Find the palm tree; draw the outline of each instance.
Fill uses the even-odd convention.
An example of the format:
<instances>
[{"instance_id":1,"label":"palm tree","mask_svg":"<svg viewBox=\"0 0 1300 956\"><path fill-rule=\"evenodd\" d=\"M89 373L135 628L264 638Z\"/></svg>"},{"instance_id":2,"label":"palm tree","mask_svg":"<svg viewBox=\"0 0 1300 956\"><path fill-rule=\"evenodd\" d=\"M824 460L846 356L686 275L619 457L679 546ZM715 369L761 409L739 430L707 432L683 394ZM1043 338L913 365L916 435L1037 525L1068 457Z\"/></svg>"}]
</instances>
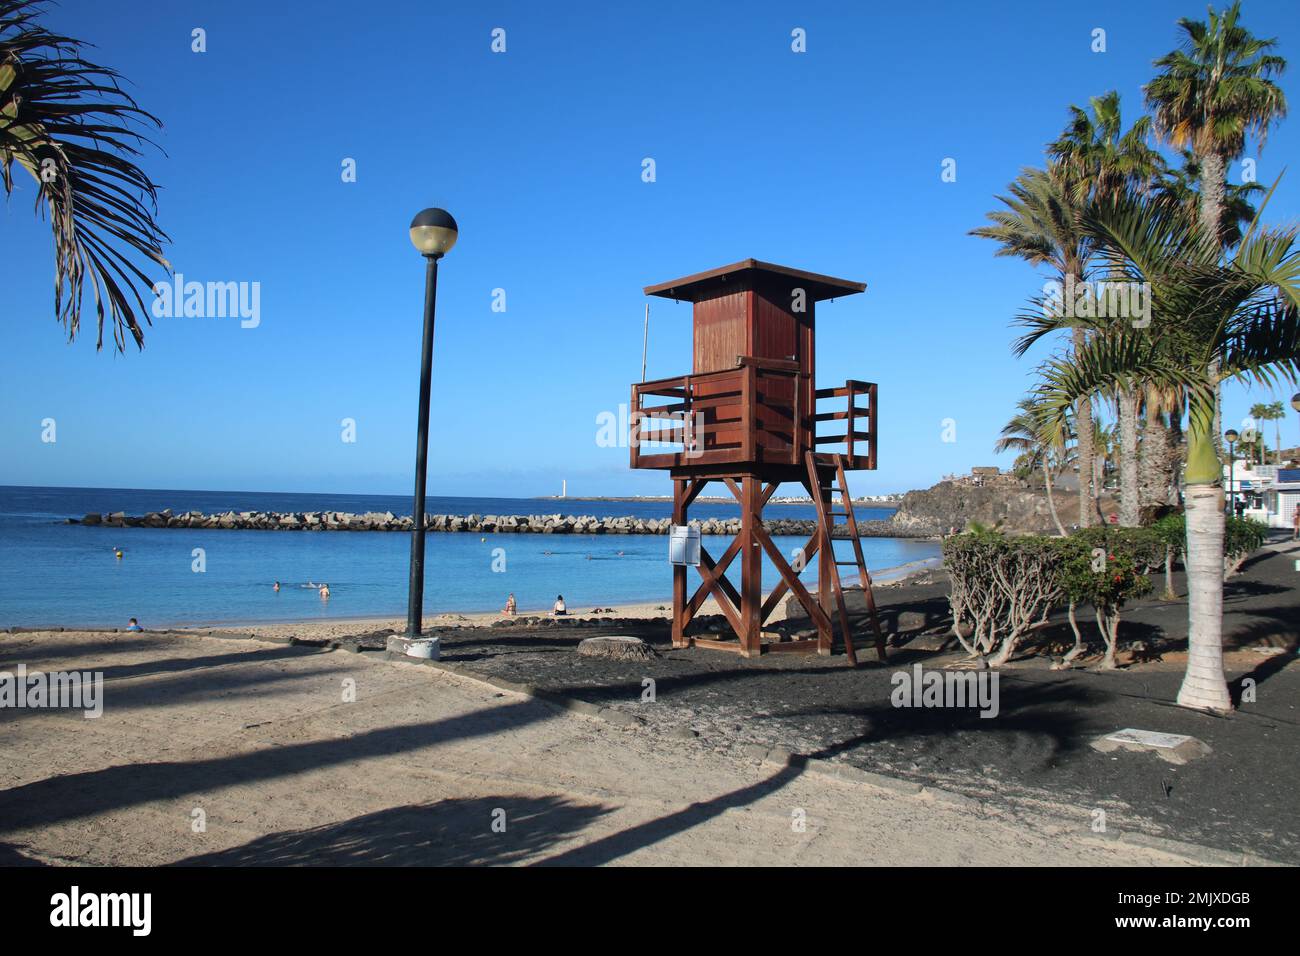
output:
<instances>
[{"instance_id":1,"label":"palm tree","mask_svg":"<svg viewBox=\"0 0 1300 956\"><path fill-rule=\"evenodd\" d=\"M1132 189L1142 190L1165 170L1164 160L1147 143L1152 131L1151 118L1143 115L1124 133L1119 93L1113 90L1089 99L1088 110L1072 104L1069 108L1070 119L1063 134L1048 146L1049 154L1072 172L1070 179L1074 192L1072 198L1078 206L1119 196Z\"/></svg>"},{"instance_id":2,"label":"palm tree","mask_svg":"<svg viewBox=\"0 0 1300 956\"><path fill-rule=\"evenodd\" d=\"M157 186L132 160L148 142L139 129L161 124L121 89L117 72L84 60L80 41L49 32L34 22L45 4L39 0L0 0L0 179L9 198L15 190L14 165L26 171L35 183L37 211L48 212L54 238L55 314L72 340L80 328L83 293L88 279L94 295L98 331L97 348L102 348L106 319L111 326L115 347L122 352L128 333L141 348L144 335L138 319L150 320L137 286L152 287L153 283L140 267L141 258L169 270L160 246L168 239L155 222Z\"/></svg>"},{"instance_id":3,"label":"palm tree","mask_svg":"<svg viewBox=\"0 0 1300 956\"><path fill-rule=\"evenodd\" d=\"M1242 155L1248 133L1256 136L1262 149L1270 124L1286 115L1286 95L1270 78L1285 71L1286 60L1269 52L1276 46L1276 39L1258 39L1239 25L1240 4L1239 0L1220 14L1208 7L1208 22L1182 18L1177 23L1184 35L1182 47L1156 60L1153 64L1162 71L1144 88L1148 107L1152 110L1157 134L1175 148L1190 148L1199 166L1201 191L1200 218L1206 237L1221 240L1220 222L1226 203L1224 188L1227 164Z\"/></svg>"},{"instance_id":4,"label":"palm tree","mask_svg":"<svg viewBox=\"0 0 1300 956\"><path fill-rule=\"evenodd\" d=\"M1047 170L1026 167L1009 186L1010 195L998 197L1004 208L986 214L992 225L975 228L970 234L998 242L996 256L1017 256L1035 266L1045 265L1051 268L1061 289L1071 289L1085 281L1087 264L1093 250L1093 240L1081 229L1082 209L1072 198L1079 190L1068 167L1056 162ZM1081 396L1075 410L1079 436L1077 451L1079 482L1078 524L1083 528L1095 524L1094 509L1101 489L1094 490L1093 402L1091 396ZM1070 330L1074 350L1082 349L1086 333L1081 327Z\"/></svg>"},{"instance_id":5,"label":"palm tree","mask_svg":"<svg viewBox=\"0 0 1300 956\"><path fill-rule=\"evenodd\" d=\"M1010 450L1018 451L1032 466L1041 468L1044 477L1047 500L1052 519L1062 537L1067 535L1056 508L1053 491L1054 472L1058 472L1066 466L1070 428L1068 419L1055 421L1039 413L1032 397L1026 397L1017 404L1019 411L1002 430L1000 439L994 444L994 453L1000 453Z\"/></svg>"},{"instance_id":6,"label":"palm tree","mask_svg":"<svg viewBox=\"0 0 1300 956\"><path fill-rule=\"evenodd\" d=\"M1204 228L1164 202L1130 194L1100 208L1087 224L1111 266L1151 285L1154 315L1150 328L1123 328L1091 339L1085 350L1068 361L1058 358L1046 362L1036 408L1062 422L1079 394L1142 382L1185 390L1190 404L1186 467L1186 559L1189 593L1189 659L1178 701L1183 706L1222 712L1231 709L1222 660L1223 506L1222 463L1214 447L1215 385L1224 377L1272 385L1280 380L1295 382L1300 376L1300 259L1295 230L1249 230L1233 254L1224 260L1216 244L1206 241Z\"/></svg>"},{"instance_id":7,"label":"palm tree","mask_svg":"<svg viewBox=\"0 0 1300 956\"><path fill-rule=\"evenodd\" d=\"M1145 88L1147 106L1153 111L1157 135L1176 148L1192 150L1199 168L1200 190L1199 214L1205 240L1217 249L1225 236L1221 223L1227 204L1225 181L1228 163L1242 155L1248 133L1255 135L1262 150L1270 124L1286 115L1285 93L1270 79L1286 70L1286 59L1271 53L1277 40L1256 38L1239 25L1240 0L1219 14L1207 7L1207 22L1182 18L1177 23L1183 34L1182 47L1153 62L1161 71ZM1221 399L1217 385L1212 437L1221 454Z\"/></svg>"},{"instance_id":8,"label":"palm tree","mask_svg":"<svg viewBox=\"0 0 1300 956\"><path fill-rule=\"evenodd\" d=\"M1070 105L1071 120L1062 136L1049 146L1049 152L1064 166L1072 170L1073 200L1082 208L1111 199L1131 189L1143 191L1164 172L1163 159L1146 144L1152 130L1150 117L1141 117L1124 133L1119 94L1113 90L1089 100L1089 110ZM1140 397L1134 388L1123 388L1115 395L1120 436L1120 524L1131 528L1140 522L1140 487L1138 467L1138 415Z\"/></svg>"},{"instance_id":9,"label":"palm tree","mask_svg":"<svg viewBox=\"0 0 1300 956\"><path fill-rule=\"evenodd\" d=\"M1252 422L1252 426L1250 430L1254 433L1249 441L1243 440L1242 445L1250 445L1258 464L1264 464L1266 448L1260 432L1260 422L1266 420L1269 407L1266 403L1255 403L1249 410L1249 416Z\"/></svg>"},{"instance_id":10,"label":"palm tree","mask_svg":"<svg viewBox=\"0 0 1300 956\"><path fill-rule=\"evenodd\" d=\"M1275 401L1259 407L1258 415L1255 408L1251 409L1251 415L1263 421L1273 421L1275 425L1275 463L1281 465L1281 459L1280 422L1285 419L1285 412L1281 401Z\"/></svg>"}]
</instances>

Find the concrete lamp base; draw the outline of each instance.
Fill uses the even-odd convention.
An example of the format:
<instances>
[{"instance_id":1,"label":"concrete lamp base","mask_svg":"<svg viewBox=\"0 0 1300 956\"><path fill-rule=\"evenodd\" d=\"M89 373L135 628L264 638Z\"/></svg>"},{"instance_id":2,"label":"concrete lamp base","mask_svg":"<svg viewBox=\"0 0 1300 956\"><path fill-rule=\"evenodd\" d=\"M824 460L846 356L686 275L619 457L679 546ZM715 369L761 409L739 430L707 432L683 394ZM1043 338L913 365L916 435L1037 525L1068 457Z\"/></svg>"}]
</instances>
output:
<instances>
[{"instance_id":1,"label":"concrete lamp base","mask_svg":"<svg viewBox=\"0 0 1300 956\"><path fill-rule=\"evenodd\" d=\"M411 638L398 634L394 634L387 637L386 648L388 652L425 660L438 660L440 656L440 639L436 637Z\"/></svg>"}]
</instances>

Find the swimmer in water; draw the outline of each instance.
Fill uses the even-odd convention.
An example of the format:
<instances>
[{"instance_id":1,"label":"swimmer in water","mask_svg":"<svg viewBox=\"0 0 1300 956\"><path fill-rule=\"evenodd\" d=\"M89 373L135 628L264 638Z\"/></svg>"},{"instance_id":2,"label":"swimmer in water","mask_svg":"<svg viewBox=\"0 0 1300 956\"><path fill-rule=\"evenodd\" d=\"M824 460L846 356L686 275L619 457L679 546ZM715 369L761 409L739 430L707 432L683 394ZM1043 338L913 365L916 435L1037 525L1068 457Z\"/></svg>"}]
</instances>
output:
<instances>
[{"instance_id":1,"label":"swimmer in water","mask_svg":"<svg viewBox=\"0 0 1300 956\"><path fill-rule=\"evenodd\" d=\"M281 589L280 581L276 580L273 585L273 590L278 593Z\"/></svg>"},{"instance_id":2,"label":"swimmer in water","mask_svg":"<svg viewBox=\"0 0 1300 956\"><path fill-rule=\"evenodd\" d=\"M115 557L119 560L123 558L123 551L120 549L114 549Z\"/></svg>"},{"instance_id":3,"label":"swimmer in water","mask_svg":"<svg viewBox=\"0 0 1300 956\"><path fill-rule=\"evenodd\" d=\"M330 596L330 590L328 584L323 584L320 586L319 593L321 598L328 600Z\"/></svg>"}]
</instances>

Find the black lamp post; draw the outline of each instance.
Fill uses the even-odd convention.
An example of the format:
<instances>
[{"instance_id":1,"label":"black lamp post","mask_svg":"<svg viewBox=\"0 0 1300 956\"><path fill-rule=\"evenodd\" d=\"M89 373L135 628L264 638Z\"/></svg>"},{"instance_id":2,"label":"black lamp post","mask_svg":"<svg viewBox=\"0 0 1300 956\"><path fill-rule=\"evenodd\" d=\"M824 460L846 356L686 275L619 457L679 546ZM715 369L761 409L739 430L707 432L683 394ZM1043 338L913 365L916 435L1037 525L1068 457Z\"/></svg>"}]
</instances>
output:
<instances>
[{"instance_id":1,"label":"black lamp post","mask_svg":"<svg viewBox=\"0 0 1300 956\"><path fill-rule=\"evenodd\" d=\"M1232 428L1223 433L1229 447L1229 480L1228 509L1229 515L1235 514L1234 499L1234 487L1235 467L1234 446L1239 437L1239 433Z\"/></svg>"},{"instance_id":2,"label":"black lamp post","mask_svg":"<svg viewBox=\"0 0 1300 956\"><path fill-rule=\"evenodd\" d=\"M407 638L418 638L422 632L425 538L425 504L432 355L434 332L438 260L455 245L458 237L458 227L453 217L443 209L429 208L422 211L412 220L409 232L413 245L425 257L427 262L416 458L407 624L406 634Z\"/></svg>"}]
</instances>

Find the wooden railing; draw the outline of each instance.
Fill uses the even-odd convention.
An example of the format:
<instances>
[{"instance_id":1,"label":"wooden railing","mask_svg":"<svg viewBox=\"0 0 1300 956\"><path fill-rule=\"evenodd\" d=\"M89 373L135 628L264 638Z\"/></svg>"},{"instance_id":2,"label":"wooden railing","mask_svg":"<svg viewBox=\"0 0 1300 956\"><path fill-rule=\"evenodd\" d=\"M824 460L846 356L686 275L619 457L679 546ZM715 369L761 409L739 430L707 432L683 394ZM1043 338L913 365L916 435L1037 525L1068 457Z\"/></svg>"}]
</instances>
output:
<instances>
[{"instance_id":1,"label":"wooden railing","mask_svg":"<svg viewBox=\"0 0 1300 956\"><path fill-rule=\"evenodd\" d=\"M814 443L819 454L840 454L846 469L875 469L877 445L877 384L849 379L843 387L817 390L814 395L818 401L825 399L846 399L846 407L842 410L815 413L814 422L844 422L843 432L836 427L833 434L817 434ZM867 401L865 409L858 405L859 398ZM826 450L821 446L832 446Z\"/></svg>"},{"instance_id":2,"label":"wooden railing","mask_svg":"<svg viewBox=\"0 0 1300 956\"><path fill-rule=\"evenodd\" d=\"M671 468L725 464L772 464L802 466L804 451L811 445L816 451L822 444L843 445L846 468L874 467L875 441L875 385L851 380L842 388L815 391L816 399L849 396L847 410L818 414L815 408L806 410L808 387L797 363L741 356L735 369L649 381L633 385L630 412L630 461L632 468ZM845 433L823 437L815 435L817 421L845 420ZM857 396L869 400L868 409L855 406Z\"/></svg>"}]
</instances>

